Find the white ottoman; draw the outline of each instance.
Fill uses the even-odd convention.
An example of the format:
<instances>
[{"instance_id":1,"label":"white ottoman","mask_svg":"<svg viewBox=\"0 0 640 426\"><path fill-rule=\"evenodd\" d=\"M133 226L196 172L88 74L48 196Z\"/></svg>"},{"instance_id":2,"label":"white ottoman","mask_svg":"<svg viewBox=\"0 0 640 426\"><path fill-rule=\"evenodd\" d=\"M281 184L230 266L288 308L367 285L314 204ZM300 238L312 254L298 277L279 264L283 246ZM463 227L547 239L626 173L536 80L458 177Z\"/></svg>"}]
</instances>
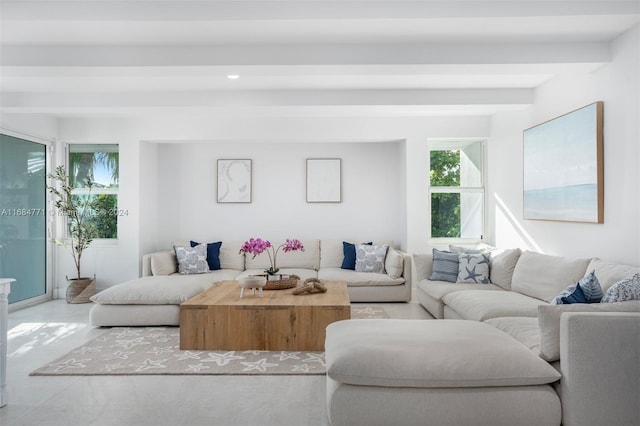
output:
<instances>
[{"instance_id":1,"label":"white ottoman","mask_svg":"<svg viewBox=\"0 0 640 426\"><path fill-rule=\"evenodd\" d=\"M328 326L325 345L327 368L327 405L329 420L335 425L559 425L561 420L561 407L559 397L550 384L560 379L560 373L524 346L503 332L485 324L463 320L372 320L339 321Z\"/></svg>"}]
</instances>

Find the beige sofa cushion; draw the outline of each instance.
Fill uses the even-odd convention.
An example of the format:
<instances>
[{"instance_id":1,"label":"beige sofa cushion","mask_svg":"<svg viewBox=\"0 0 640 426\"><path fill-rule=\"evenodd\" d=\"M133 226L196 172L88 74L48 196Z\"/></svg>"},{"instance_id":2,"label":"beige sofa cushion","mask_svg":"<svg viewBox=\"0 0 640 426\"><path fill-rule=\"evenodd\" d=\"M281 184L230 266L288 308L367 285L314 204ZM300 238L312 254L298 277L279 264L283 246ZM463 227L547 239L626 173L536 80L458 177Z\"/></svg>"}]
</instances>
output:
<instances>
[{"instance_id":1,"label":"beige sofa cushion","mask_svg":"<svg viewBox=\"0 0 640 426\"><path fill-rule=\"evenodd\" d=\"M320 263L320 251L319 240L307 240L301 241L305 251L298 250L285 253L281 248L277 254L276 266L279 268L288 268L309 269L318 270ZM266 269L271 266L269 256L266 251L253 258L252 254L246 254L246 269ZM270 241L274 246L274 251L279 245L284 243L284 240L279 242Z\"/></svg>"},{"instance_id":2,"label":"beige sofa cushion","mask_svg":"<svg viewBox=\"0 0 640 426\"><path fill-rule=\"evenodd\" d=\"M150 259L151 269L152 275L156 276L167 275L173 274L178 272L178 268L177 259L174 250L168 250L151 254Z\"/></svg>"},{"instance_id":3,"label":"beige sofa cushion","mask_svg":"<svg viewBox=\"0 0 640 426\"><path fill-rule=\"evenodd\" d=\"M512 277L517 263L522 253L518 247L514 249L495 249L490 252L490 281L495 284L506 290L511 290Z\"/></svg>"},{"instance_id":4,"label":"beige sofa cushion","mask_svg":"<svg viewBox=\"0 0 640 426\"><path fill-rule=\"evenodd\" d=\"M542 300L550 303L560 292L568 286L577 283L584 275L590 259L571 259L558 256L546 255L525 250L520 257L515 267L512 280L511 290L532 297Z\"/></svg>"},{"instance_id":5,"label":"beige sofa cushion","mask_svg":"<svg viewBox=\"0 0 640 426\"><path fill-rule=\"evenodd\" d=\"M209 288L217 281L224 278L225 272L220 271L214 273L190 275L152 276L144 277L125 282L108 288L91 297L92 301L99 304L179 304Z\"/></svg>"},{"instance_id":6,"label":"beige sofa cushion","mask_svg":"<svg viewBox=\"0 0 640 426\"><path fill-rule=\"evenodd\" d=\"M567 312L640 312L640 301L625 301L627 302L605 303L583 304L544 305L538 306L538 320L540 331L540 356L547 361L555 361L560 359L560 320L562 313Z\"/></svg>"},{"instance_id":7,"label":"beige sofa cushion","mask_svg":"<svg viewBox=\"0 0 640 426\"><path fill-rule=\"evenodd\" d=\"M400 285L405 283L404 278L391 278L388 274L384 274L365 272L358 272L351 270L336 268L326 268L318 270L318 278L322 280L342 280L347 281L349 287L368 286L381 286Z\"/></svg>"},{"instance_id":8,"label":"beige sofa cushion","mask_svg":"<svg viewBox=\"0 0 640 426\"><path fill-rule=\"evenodd\" d=\"M402 255L398 251L391 247L389 247L386 255L385 264L385 269L387 274L392 278L400 278L403 273L404 263L404 259Z\"/></svg>"},{"instance_id":9,"label":"beige sofa cushion","mask_svg":"<svg viewBox=\"0 0 640 426\"><path fill-rule=\"evenodd\" d=\"M595 274L601 286L604 294L605 292L616 283L624 279L632 276L636 273L640 273L640 268L632 266L610 262L609 262L596 258L591 260L586 272L585 275L589 274L591 271L595 271Z\"/></svg>"},{"instance_id":10,"label":"beige sofa cushion","mask_svg":"<svg viewBox=\"0 0 640 426\"><path fill-rule=\"evenodd\" d=\"M554 368L505 333L491 326L477 322L454 320L382 320L373 319L340 321L327 326L326 350L327 376L336 381L353 385L399 387L444 388L539 385L557 381L561 376Z\"/></svg>"},{"instance_id":11,"label":"beige sofa cushion","mask_svg":"<svg viewBox=\"0 0 640 426\"><path fill-rule=\"evenodd\" d=\"M504 291L501 287L493 284L458 283L453 283L445 281L435 281L424 279L417 284L419 288L433 298L439 301L447 294L459 291L483 290Z\"/></svg>"},{"instance_id":12,"label":"beige sofa cushion","mask_svg":"<svg viewBox=\"0 0 640 426\"><path fill-rule=\"evenodd\" d=\"M533 317L501 317L497 318L493 318L483 322L505 332L524 345L534 353L539 355L540 349L540 329L538 323L538 319Z\"/></svg>"},{"instance_id":13,"label":"beige sofa cushion","mask_svg":"<svg viewBox=\"0 0 640 426\"><path fill-rule=\"evenodd\" d=\"M484 321L491 318L506 317L536 317L538 312L537 307L541 304L546 304L545 302L516 292L500 291L491 291L471 290L449 293L442 298L445 304L465 319L477 321Z\"/></svg>"}]
</instances>

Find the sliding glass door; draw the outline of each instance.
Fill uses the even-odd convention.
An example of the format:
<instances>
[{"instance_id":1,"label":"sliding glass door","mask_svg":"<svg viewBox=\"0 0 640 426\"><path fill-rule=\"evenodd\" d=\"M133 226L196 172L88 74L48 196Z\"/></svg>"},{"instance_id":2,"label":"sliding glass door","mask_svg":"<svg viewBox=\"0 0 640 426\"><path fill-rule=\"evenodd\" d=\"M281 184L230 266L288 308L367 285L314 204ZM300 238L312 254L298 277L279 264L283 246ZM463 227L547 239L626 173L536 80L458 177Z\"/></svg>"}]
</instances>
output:
<instances>
[{"instance_id":1,"label":"sliding glass door","mask_svg":"<svg viewBox=\"0 0 640 426\"><path fill-rule=\"evenodd\" d=\"M0 139L0 277L16 279L9 295L9 304L44 297L47 293L46 279L47 251L46 175L47 171L46 145L15 137L1 134Z\"/></svg>"}]
</instances>

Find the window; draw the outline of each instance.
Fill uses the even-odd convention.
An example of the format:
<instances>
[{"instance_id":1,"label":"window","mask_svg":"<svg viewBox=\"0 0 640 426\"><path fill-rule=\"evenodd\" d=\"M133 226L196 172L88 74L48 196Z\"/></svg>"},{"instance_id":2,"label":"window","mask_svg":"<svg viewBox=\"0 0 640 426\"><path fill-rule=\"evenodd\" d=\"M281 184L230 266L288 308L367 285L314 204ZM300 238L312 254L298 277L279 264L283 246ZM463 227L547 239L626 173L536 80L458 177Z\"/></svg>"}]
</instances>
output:
<instances>
[{"instance_id":1,"label":"window","mask_svg":"<svg viewBox=\"0 0 640 426\"><path fill-rule=\"evenodd\" d=\"M74 188L72 192L74 196L86 203L90 211L89 222L96 228L97 238L104 239L117 239L117 227L118 217L129 214L124 210L118 210L119 164L119 158L118 145L114 144L89 145L73 144L69 146L69 183ZM90 191L87 184L90 181L94 183Z\"/></svg>"},{"instance_id":2,"label":"window","mask_svg":"<svg viewBox=\"0 0 640 426\"><path fill-rule=\"evenodd\" d=\"M482 240L484 232L484 175L483 171L484 155L484 142L479 140L442 140L444 141L429 141L430 170L429 181L430 239L445 239Z\"/></svg>"}]
</instances>

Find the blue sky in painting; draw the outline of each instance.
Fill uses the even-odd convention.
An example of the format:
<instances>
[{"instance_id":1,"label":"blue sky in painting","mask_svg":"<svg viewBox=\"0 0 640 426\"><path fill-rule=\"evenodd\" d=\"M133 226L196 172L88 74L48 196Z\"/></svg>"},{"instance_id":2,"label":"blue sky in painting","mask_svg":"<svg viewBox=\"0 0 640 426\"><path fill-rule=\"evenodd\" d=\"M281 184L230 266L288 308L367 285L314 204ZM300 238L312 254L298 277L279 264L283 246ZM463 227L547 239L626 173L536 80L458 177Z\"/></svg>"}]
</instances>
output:
<instances>
[{"instance_id":1,"label":"blue sky in painting","mask_svg":"<svg viewBox=\"0 0 640 426\"><path fill-rule=\"evenodd\" d=\"M596 184L597 180L596 119L596 104L592 104L578 110L552 120L530 129L524 131L524 191L532 190L590 184Z\"/></svg>"}]
</instances>

